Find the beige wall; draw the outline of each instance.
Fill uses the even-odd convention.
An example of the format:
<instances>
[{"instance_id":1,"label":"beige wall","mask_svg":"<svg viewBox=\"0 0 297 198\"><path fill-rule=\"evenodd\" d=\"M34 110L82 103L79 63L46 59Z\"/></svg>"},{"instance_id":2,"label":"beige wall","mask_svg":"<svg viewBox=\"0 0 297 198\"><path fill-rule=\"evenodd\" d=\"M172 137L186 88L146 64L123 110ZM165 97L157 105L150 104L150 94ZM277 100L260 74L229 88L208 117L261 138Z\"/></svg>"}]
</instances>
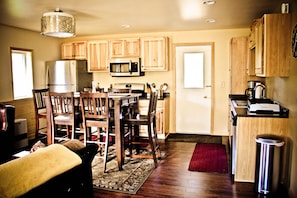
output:
<instances>
[{"instance_id":1,"label":"beige wall","mask_svg":"<svg viewBox=\"0 0 297 198\"><path fill-rule=\"evenodd\" d=\"M28 136L29 140L35 139L35 120L34 107L32 98L14 101L13 102L12 81L10 51L11 47L27 49L33 50L33 68L34 88L45 88L45 61L50 60L55 60L60 58L60 46L61 40L42 36L39 33L16 28L9 27L0 25L0 89L0 102L6 103L15 106L15 119L22 118L27 119L28 132Z\"/></svg>"},{"instance_id":2,"label":"beige wall","mask_svg":"<svg viewBox=\"0 0 297 198\"><path fill-rule=\"evenodd\" d=\"M10 57L10 47L20 48L33 50L33 66L34 88L39 88L45 87L44 72L44 65L45 61L50 60L55 60L60 58L60 44L61 40L42 36L39 33L0 25L0 38L1 42L0 49L0 91L1 89L0 97L0 101L9 101L13 99L12 84L11 64Z\"/></svg>"}]
</instances>

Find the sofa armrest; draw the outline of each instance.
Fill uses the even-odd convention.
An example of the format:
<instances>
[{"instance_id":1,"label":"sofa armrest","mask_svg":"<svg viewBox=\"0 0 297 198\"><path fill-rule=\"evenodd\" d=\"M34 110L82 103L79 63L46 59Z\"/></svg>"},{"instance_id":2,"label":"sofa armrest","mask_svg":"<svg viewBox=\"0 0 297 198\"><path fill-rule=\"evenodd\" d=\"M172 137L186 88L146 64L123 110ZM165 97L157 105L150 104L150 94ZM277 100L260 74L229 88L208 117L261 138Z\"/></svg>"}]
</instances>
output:
<instances>
[{"instance_id":1,"label":"sofa armrest","mask_svg":"<svg viewBox=\"0 0 297 198\"><path fill-rule=\"evenodd\" d=\"M92 163L92 161L97 153L98 151L98 145L96 144L88 144L87 146L79 150L75 151L74 152L78 154L81 158L83 162L83 164L88 164L88 165Z\"/></svg>"},{"instance_id":2,"label":"sofa armrest","mask_svg":"<svg viewBox=\"0 0 297 198\"><path fill-rule=\"evenodd\" d=\"M45 148L38 150L38 151L24 157L12 160L4 164L0 165L0 183L0 197L17 197L29 191L34 188L43 184L48 181L52 178L65 172L73 168L82 164L82 159L76 154L65 147L56 143Z\"/></svg>"},{"instance_id":3,"label":"sofa armrest","mask_svg":"<svg viewBox=\"0 0 297 198\"><path fill-rule=\"evenodd\" d=\"M74 148L72 143L76 141L71 141L72 146L69 144L64 145L69 149L76 153L82 160L82 164L79 165L64 173L53 178L44 184L30 191L21 197L24 198L39 197L41 196L46 198L59 197L85 198L93 198L93 188L92 171L91 164L93 159L97 152L98 148L98 144L91 144L81 148L76 145Z\"/></svg>"}]
</instances>

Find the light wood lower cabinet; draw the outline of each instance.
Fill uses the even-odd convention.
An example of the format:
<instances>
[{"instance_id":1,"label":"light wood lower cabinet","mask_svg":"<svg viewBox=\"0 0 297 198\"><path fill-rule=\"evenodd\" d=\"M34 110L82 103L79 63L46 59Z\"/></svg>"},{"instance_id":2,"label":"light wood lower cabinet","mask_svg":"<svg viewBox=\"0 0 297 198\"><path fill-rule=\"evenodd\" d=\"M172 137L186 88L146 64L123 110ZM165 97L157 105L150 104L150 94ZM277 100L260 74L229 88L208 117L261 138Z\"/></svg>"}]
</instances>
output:
<instances>
[{"instance_id":1,"label":"light wood lower cabinet","mask_svg":"<svg viewBox=\"0 0 297 198\"><path fill-rule=\"evenodd\" d=\"M157 122L156 126L159 140L160 139L164 139L168 136L169 132L169 98L165 98L164 100L158 100L157 105L156 118ZM149 102L149 100L140 100L139 103L139 108L140 114L146 114L148 110ZM143 135L147 134L147 126L141 126L140 129L140 134L144 134Z\"/></svg>"},{"instance_id":2,"label":"light wood lower cabinet","mask_svg":"<svg viewBox=\"0 0 297 198\"><path fill-rule=\"evenodd\" d=\"M252 117L238 117L237 128L237 132L236 143L237 147L236 152L236 164L235 181L242 182L255 182L256 155L256 139L257 135L264 134L270 134L285 137L287 136L288 128L288 118L280 118L256 117L258 118Z\"/></svg>"}]
</instances>

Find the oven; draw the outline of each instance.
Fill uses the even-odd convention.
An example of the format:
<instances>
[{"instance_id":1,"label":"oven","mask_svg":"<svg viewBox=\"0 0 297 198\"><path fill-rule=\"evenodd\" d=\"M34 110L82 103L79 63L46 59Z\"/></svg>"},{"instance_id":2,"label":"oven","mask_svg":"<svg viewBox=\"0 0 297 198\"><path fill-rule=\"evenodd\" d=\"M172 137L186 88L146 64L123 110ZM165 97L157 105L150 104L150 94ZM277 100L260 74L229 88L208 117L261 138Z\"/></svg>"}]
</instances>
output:
<instances>
[{"instance_id":1,"label":"oven","mask_svg":"<svg viewBox=\"0 0 297 198\"><path fill-rule=\"evenodd\" d=\"M230 118L231 126L231 132L232 136L231 147L231 172L234 177L235 173L236 159L236 144L237 128L237 115L235 110L232 106L231 109L230 114L231 120Z\"/></svg>"},{"instance_id":2,"label":"oven","mask_svg":"<svg viewBox=\"0 0 297 198\"><path fill-rule=\"evenodd\" d=\"M232 142L232 150L231 161L231 165L232 175L235 175L236 157L236 144L237 128L237 116L233 114L232 110L231 112L231 126Z\"/></svg>"}]
</instances>

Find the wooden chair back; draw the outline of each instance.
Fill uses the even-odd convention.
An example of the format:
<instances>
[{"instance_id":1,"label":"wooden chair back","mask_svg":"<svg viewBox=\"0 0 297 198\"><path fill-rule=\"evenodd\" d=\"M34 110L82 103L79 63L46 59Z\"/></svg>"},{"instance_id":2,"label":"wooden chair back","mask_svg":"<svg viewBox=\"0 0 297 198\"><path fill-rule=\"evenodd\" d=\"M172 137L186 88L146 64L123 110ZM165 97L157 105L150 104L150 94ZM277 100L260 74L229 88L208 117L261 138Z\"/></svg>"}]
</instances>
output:
<instances>
[{"instance_id":1,"label":"wooden chair back","mask_svg":"<svg viewBox=\"0 0 297 198\"><path fill-rule=\"evenodd\" d=\"M46 102L44 96L47 96L49 91L49 89L47 88L43 89L34 89L32 90L33 98L34 103L35 111L38 115L39 111L46 111Z\"/></svg>"},{"instance_id":2,"label":"wooden chair back","mask_svg":"<svg viewBox=\"0 0 297 198\"><path fill-rule=\"evenodd\" d=\"M35 138L38 139L39 139L39 135L43 136L44 138L46 135L46 130L45 130L47 127L45 123L45 125L41 127L40 120L41 119L47 120L46 119L46 101L45 96L48 96L49 90L48 88L44 88L44 89L32 89L34 107L35 113L35 121L36 129Z\"/></svg>"},{"instance_id":3,"label":"wooden chair back","mask_svg":"<svg viewBox=\"0 0 297 198\"><path fill-rule=\"evenodd\" d=\"M88 128L88 126L101 127L106 127L108 126L109 118L109 112L108 97L108 93L103 92L89 93L84 92L80 94L80 102L82 114L83 122Z\"/></svg>"},{"instance_id":4,"label":"wooden chair back","mask_svg":"<svg viewBox=\"0 0 297 198\"><path fill-rule=\"evenodd\" d=\"M53 142L54 142L56 134L57 131L58 133L58 127L61 127L58 125L62 125L66 127L66 129L67 137L64 139L70 138L69 134L71 129L72 132L71 135L72 140L74 138L75 124L75 118L74 97L74 93L72 92L61 93L53 92L49 92L49 98L51 106L50 106L52 117L53 133L52 131Z\"/></svg>"},{"instance_id":5,"label":"wooden chair back","mask_svg":"<svg viewBox=\"0 0 297 198\"><path fill-rule=\"evenodd\" d=\"M80 94L80 102L83 121L84 135L84 144L90 143L94 143L98 144L99 148L97 156L98 157L103 159L104 168L103 169L104 173L106 170L106 164L108 161L108 148L110 145L109 140L111 136L109 122L109 104L108 93L104 92L88 93L85 92ZM89 129L92 127L96 127L97 131L93 132Z\"/></svg>"},{"instance_id":6,"label":"wooden chair back","mask_svg":"<svg viewBox=\"0 0 297 198\"><path fill-rule=\"evenodd\" d=\"M158 97L158 92L151 92L150 97L148 112L147 116L148 116L149 119L153 119L155 117L156 113L156 109ZM149 120L150 122L152 121L150 120Z\"/></svg>"}]
</instances>

